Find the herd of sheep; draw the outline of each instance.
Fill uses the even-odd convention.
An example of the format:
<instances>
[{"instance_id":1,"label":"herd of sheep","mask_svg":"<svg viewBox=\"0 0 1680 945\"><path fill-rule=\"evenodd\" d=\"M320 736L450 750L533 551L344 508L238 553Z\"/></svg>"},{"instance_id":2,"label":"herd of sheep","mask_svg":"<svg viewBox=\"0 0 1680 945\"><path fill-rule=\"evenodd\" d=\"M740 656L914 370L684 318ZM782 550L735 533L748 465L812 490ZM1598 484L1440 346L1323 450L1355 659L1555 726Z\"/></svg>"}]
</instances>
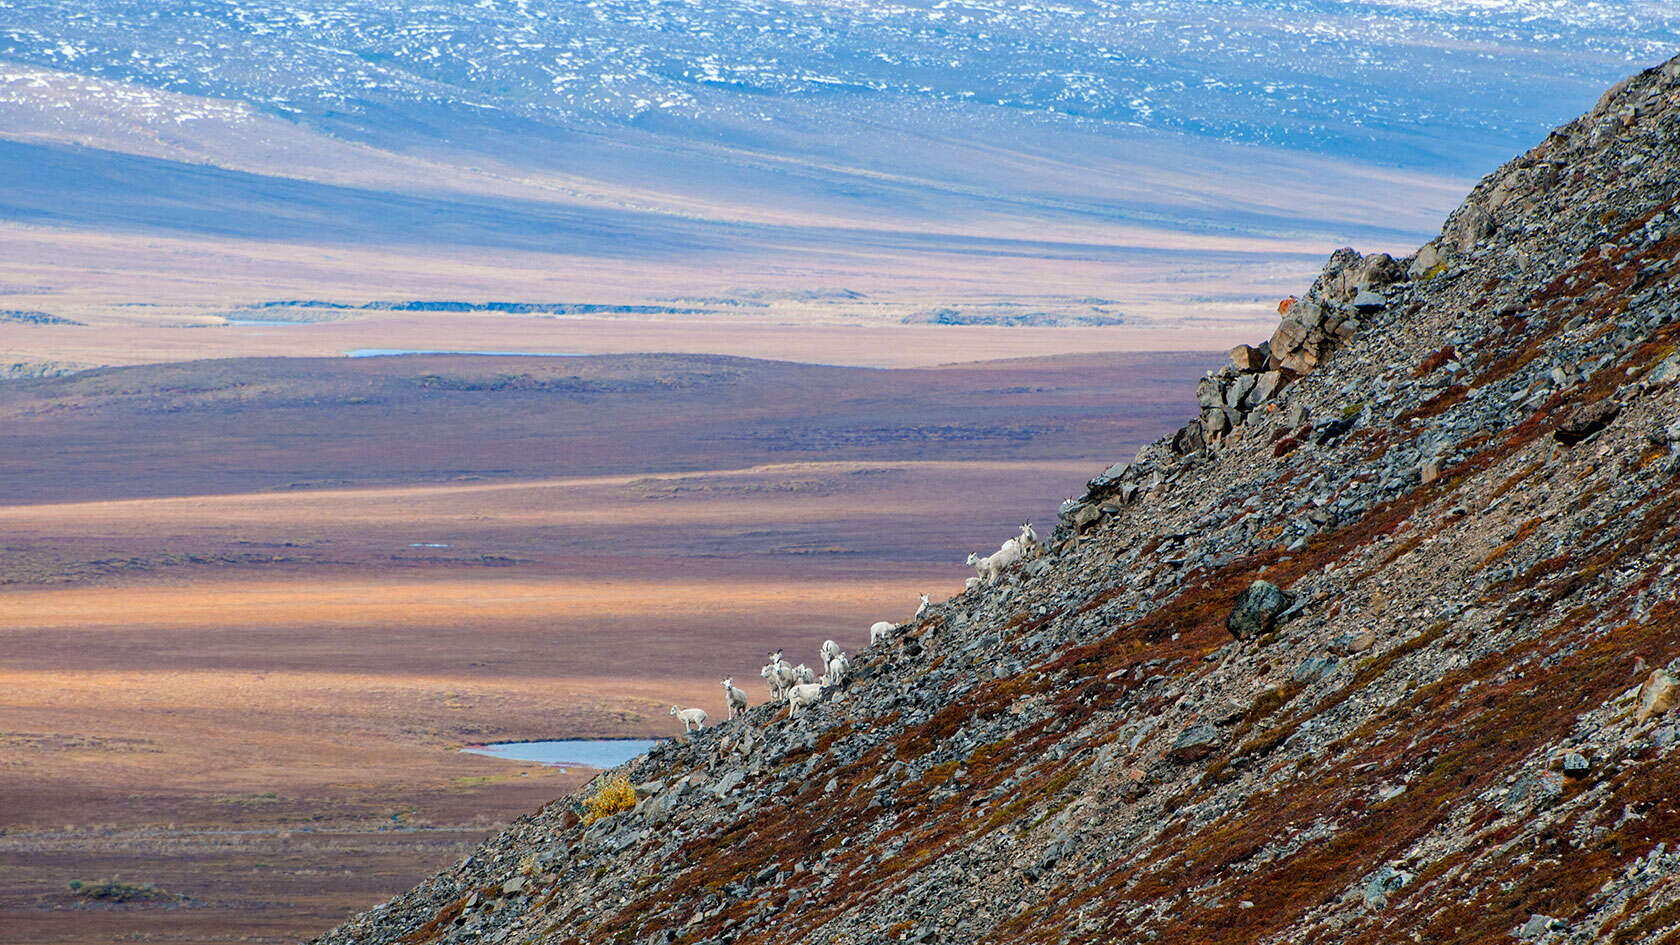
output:
<instances>
[{"instance_id":1,"label":"herd of sheep","mask_svg":"<svg viewBox=\"0 0 1680 945\"><path fill-rule=\"evenodd\" d=\"M791 665L784 660L782 650L775 651L760 673L767 685L773 701L787 701L790 719L796 716L798 709L817 703L825 689L843 684L850 668L850 659L834 640L825 640L820 649L820 666L826 670L821 676L805 664ZM985 557L970 553L966 562L976 570L976 575L967 579L965 589L995 584L1010 567L1037 556L1044 547L1029 523L1022 524L1020 534L1005 541L997 552ZM732 676L722 680L728 718L733 719L744 713L750 705L747 693L734 685ZM709 714L699 708L683 708L673 705L669 714L683 722L685 732L703 729ZM880 620L870 627L870 647L888 643L902 625ZM921 593L919 606L911 623L919 621L931 605L929 595Z\"/></svg>"}]
</instances>

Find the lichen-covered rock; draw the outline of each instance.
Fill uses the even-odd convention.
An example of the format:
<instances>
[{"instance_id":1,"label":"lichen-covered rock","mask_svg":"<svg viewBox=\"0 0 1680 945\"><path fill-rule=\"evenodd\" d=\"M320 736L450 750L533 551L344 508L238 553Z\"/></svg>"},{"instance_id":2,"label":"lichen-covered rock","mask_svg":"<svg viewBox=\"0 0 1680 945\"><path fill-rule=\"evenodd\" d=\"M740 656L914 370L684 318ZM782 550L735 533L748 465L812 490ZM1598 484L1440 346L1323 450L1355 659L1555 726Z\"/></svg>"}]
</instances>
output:
<instances>
[{"instance_id":1,"label":"lichen-covered rock","mask_svg":"<svg viewBox=\"0 0 1680 945\"><path fill-rule=\"evenodd\" d=\"M1367 884L1363 891L1363 898L1367 908L1378 909L1387 907L1389 895L1404 888L1414 877L1408 872L1385 865Z\"/></svg>"},{"instance_id":2,"label":"lichen-covered rock","mask_svg":"<svg viewBox=\"0 0 1680 945\"><path fill-rule=\"evenodd\" d=\"M1552 435L1559 443L1570 446L1588 439L1608 426L1620 413L1621 405L1614 400L1609 398L1573 410L1559 425Z\"/></svg>"},{"instance_id":3,"label":"lichen-covered rock","mask_svg":"<svg viewBox=\"0 0 1680 945\"><path fill-rule=\"evenodd\" d=\"M1668 669L1660 668L1653 671L1640 687L1637 697L1635 719L1641 723L1653 717L1667 713L1680 703L1680 682Z\"/></svg>"},{"instance_id":4,"label":"lichen-covered rock","mask_svg":"<svg viewBox=\"0 0 1680 945\"><path fill-rule=\"evenodd\" d=\"M1265 370L1267 361L1267 353L1258 347L1245 344L1241 344L1230 350L1230 357L1234 367L1239 371L1247 373L1253 373Z\"/></svg>"},{"instance_id":5,"label":"lichen-covered rock","mask_svg":"<svg viewBox=\"0 0 1680 945\"><path fill-rule=\"evenodd\" d=\"M1237 640L1248 640L1272 631L1279 614L1283 613L1293 602L1292 597L1276 585L1264 580L1256 580L1239 596L1226 620L1226 627Z\"/></svg>"},{"instance_id":6,"label":"lichen-covered rock","mask_svg":"<svg viewBox=\"0 0 1680 945\"><path fill-rule=\"evenodd\" d=\"M1200 760L1209 756L1217 749L1220 739L1218 730L1212 724L1201 724L1185 730L1174 742L1170 753L1175 760L1186 763Z\"/></svg>"},{"instance_id":7,"label":"lichen-covered rock","mask_svg":"<svg viewBox=\"0 0 1680 945\"><path fill-rule=\"evenodd\" d=\"M1424 245L1415 253L1407 267L1407 276L1413 279L1427 278L1437 273L1442 263L1441 254L1433 241Z\"/></svg>"},{"instance_id":8,"label":"lichen-covered rock","mask_svg":"<svg viewBox=\"0 0 1680 945\"><path fill-rule=\"evenodd\" d=\"M1203 427L1199 420L1194 420L1184 426L1175 435L1172 441L1172 450L1179 455L1192 455L1206 452L1206 440Z\"/></svg>"}]
</instances>

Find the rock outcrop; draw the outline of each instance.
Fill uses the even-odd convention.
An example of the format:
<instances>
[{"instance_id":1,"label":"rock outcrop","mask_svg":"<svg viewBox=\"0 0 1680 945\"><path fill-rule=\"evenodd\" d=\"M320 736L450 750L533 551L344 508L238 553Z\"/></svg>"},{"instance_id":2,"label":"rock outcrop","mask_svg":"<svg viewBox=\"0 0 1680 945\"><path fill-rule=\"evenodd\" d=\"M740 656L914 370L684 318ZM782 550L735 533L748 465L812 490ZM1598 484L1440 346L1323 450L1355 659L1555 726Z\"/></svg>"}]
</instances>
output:
<instances>
[{"instance_id":1,"label":"rock outcrop","mask_svg":"<svg viewBox=\"0 0 1680 945\"><path fill-rule=\"evenodd\" d=\"M583 827L572 797L525 817L449 870L320 939L325 943L1222 942L1657 942L1680 936L1680 676L1680 59L1618 85L1595 108L1480 183L1435 239L1406 260L1339 250L1265 343L1241 347L1198 391L1200 413L1180 431L1101 473L1067 506L1051 551L997 584L955 597L855 661L852 679L790 722L770 707L660 748L612 773L641 786L635 808Z\"/></svg>"}]
</instances>

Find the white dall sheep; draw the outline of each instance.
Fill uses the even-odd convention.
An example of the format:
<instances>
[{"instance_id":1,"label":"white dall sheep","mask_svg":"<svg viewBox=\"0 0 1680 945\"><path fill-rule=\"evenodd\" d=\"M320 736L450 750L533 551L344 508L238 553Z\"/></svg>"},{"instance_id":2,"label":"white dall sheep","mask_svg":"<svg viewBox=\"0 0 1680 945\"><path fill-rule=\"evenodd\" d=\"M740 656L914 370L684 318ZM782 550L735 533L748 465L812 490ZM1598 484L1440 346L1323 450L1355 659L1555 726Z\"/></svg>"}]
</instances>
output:
<instances>
[{"instance_id":1,"label":"white dall sheep","mask_svg":"<svg viewBox=\"0 0 1680 945\"><path fill-rule=\"evenodd\" d=\"M897 629L897 625L889 621L879 621L871 625L870 632L870 646L877 646L889 640Z\"/></svg>"},{"instance_id":2,"label":"white dall sheep","mask_svg":"<svg viewBox=\"0 0 1680 945\"><path fill-rule=\"evenodd\" d=\"M789 713L789 719L794 718L798 708L813 705L820 699L822 692L822 687L814 683L794 685L788 691Z\"/></svg>"},{"instance_id":3,"label":"white dall sheep","mask_svg":"<svg viewBox=\"0 0 1680 945\"><path fill-rule=\"evenodd\" d=\"M794 669L782 659L782 650L771 654L771 662L761 669L761 676L766 682L773 699L778 700L784 699L787 688L795 683Z\"/></svg>"},{"instance_id":4,"label":"white dall sheep","mask_svg":"<svg viewBox=\"0 0 1680 945\"><path fill-rule=\"evenodd\" d=\"M726 698L726 709L731 719L736 718L747 710L749 703L747 693L733 686L733 680L731 676L723 680L722 685Z\"/></svg>"},{"instance_id":5,"label":"white dall sheep","mask_svg":"<svg viewBox=\"0 0 1680 945\"><path fill-rule=\"evenodd\" d=\"M781 660L778 652L778 660L776 664L776 671L779 677L783 692L793 685L797 684L799 680L795 667Z\"/></svg>"},{"instance_id":6,"label":"white dall sheep","mask_svg":"<svg viewBox=\"0 0 1680 945\"><path fill-rule=\"evenodd\" d=\"M1023 550L1024 556L1028 558L1036 557L1043 549L1043 544L1029 522L1022 524L1020 534L1018 538Z\"/></svg>"},{"instance_id":7,"label":"white dall sheep","mask_svg":"<svg viewBox=\"0 0 1680 945\"><path fill-rule=\"evenodd\" d=\"M831 639L825 640L821 647L820 655L822 664L826 666L829 663L840 654L840 648L836 642Z\"/></svg>"},{"instance_id":8,"label":"white dall sheep","mask_svg":"<svg viewBox=\"0 0 1680 945\"><path fill-rule=\"evenodd\" d=\"M815 682L816 675L812 669L802 663L794 667L794 677L797 684L809 684Z\"/></svg>"},{"instance_id":9,"label":"white dall sheep","mask_svg":"<svg viewBox=\"0 0 1680 945\"><path fill-rule=\"evenodd\" d=\"M914 619L920 620L931 606L929 594L923 593L919 595L920 602L918 608L915 613Z\"/></svg>"},{"instance_id":10,"label":"white dall sheep","mask_svg":"<svg viewBox=\"0 0 1680 945\"><path fill-rule=\"evenodd\" d=\"M684 724L686 732L702 729L708 716L704 710L697 708L682 708L672 705L669 714L680 719Z\"/></svg>"},{"instance_id":11,"label":"white dall sheep","mask_svg":"<svg viewBox=\"0 0 1680 945\"><path fill-rule=\"evenodd\" d=\"M837 654L828 664L828 672L825 678L829 685L843 685L849 669L849 661L844 654Z\"/></svg>"},{"instance_id":12,"label":"white dall sheep","mask_svg":"<svg viewBox=\"0 0 1680 945\"><path fill-rule=\"evenodd\" d=\"M978 577L987 585L994 584L1007 568L1019 562L1023 556L1023 546L1018 538L1010 538L1004 542L998 551L987 557L983 558L971 553L967 562L976 569Z\"/></svg>"}]
</instances>

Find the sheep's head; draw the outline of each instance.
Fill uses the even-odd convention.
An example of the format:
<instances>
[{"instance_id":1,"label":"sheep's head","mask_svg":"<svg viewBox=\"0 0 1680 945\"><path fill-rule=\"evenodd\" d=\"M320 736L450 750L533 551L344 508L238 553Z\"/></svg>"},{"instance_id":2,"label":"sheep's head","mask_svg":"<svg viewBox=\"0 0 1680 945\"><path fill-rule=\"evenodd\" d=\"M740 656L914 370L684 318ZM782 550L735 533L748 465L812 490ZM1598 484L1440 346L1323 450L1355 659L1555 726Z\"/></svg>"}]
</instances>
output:
<instances>
[{"instance_id":1,"label":"sheep's head","mask_svg":"<svg viewBox=\"0 0 1680 945\"><path fill-rule=\"evenodd\" d=\"M722 687L727 690L733 688L733 677L727 677L722 682Z\"/></svg>"},{"instance_id":2,"label":"sheep's head","mask_svg":"<svg viewBox=\"0 0 1680 945\"><path fill-rule=\"evenodd\" d=\"M679 707L673 704L670 708L669 714L673 716L677 715L679 711Z\"/></svg>"},{"instance_id":3,"label":"sheep's head","mask_svg":"<svg viewBox=\"0 0 1680 945\"><path fill-rule=\"evenodd\" d=\"M979 563L982 559L975 553L971 552L968 556L966 562L969 566L973 566Z\"/></svg>"}]
</instances>

